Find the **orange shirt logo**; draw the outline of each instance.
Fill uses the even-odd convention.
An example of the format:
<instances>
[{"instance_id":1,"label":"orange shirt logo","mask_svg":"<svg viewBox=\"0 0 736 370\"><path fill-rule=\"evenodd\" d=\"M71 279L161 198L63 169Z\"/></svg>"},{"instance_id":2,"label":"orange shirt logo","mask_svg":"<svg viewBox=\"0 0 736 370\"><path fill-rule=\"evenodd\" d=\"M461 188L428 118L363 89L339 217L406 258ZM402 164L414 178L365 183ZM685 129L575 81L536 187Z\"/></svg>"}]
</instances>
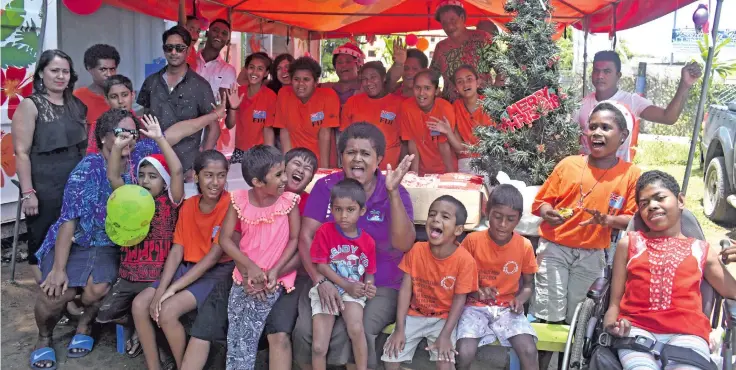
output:
<instances>
[{"instance_id":1,"label":"orange shirt logo","mask_svg":"<svg viewBox=\"0 0 736 370\"><path fill-rule=\"evenodd\" d=\"M440 285L447 290L451 290L455 287L456 277L452 276L446 276L441 279Z\"/></svg>"},{"instance_id":2,"label":"orange shirt logo","mask_svg":"<svg viewBox=\"0 0 736 370\"><path fill-rule=\"evenodd\" d=\"M310 119L313 127L316 126L321 126L325 118L324 112L320 111L320 112L310 114Z\"/></svg>"},{"instance_id":3,"label":"orange shirt logo","mask_svg":"<svg viewBox=\"0 0 736 370\"><path fill-rule=\"evenodd\" d=\"M382 110L380 116L380 123L391 125L393 124L396 117L395 113Z\"/></svg>"}]
</instances>

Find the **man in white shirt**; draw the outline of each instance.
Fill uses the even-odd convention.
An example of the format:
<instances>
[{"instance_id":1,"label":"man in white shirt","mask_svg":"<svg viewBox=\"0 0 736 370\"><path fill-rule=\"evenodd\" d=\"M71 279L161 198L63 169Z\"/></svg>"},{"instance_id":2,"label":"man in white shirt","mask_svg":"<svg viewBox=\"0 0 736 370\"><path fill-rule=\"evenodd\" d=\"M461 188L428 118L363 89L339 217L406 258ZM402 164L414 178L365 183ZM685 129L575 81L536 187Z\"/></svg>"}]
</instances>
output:
<instances>
[{"instance_id":1,"label":"man in white shirt","mask_svg":"<svg viewBox=\"0 0 736 370\"><path fill-rule=\"evenodd\" d=\"M222 100L222 95L236 83L236 72L234 67L226 62L221 56L221 51L230 41L231 26L226 20L220 19L212 21L206 34L207 39L204 47L197 55L197 59L196 72L210 83L216 101ZM220 134L220 129L215 124L207 128L205 143L206 148L215 148ZM227 115L236 113L228 109Z\"/></svg>"},{"instance_id":2,"label":"man in white shirt","mask_svg":"<svg viewBox=\"0 0 736 370\"><path fill-rule=\"evenodd\" d=\"M620 90L618 84L621 74L621 61L616 51L602 51L595 54L593 62L592 81L595 88L594 92L583 98L580 110L575 115L575 120L579 123L582 133L586 131L590 114L599 101L612 100L624 105L628 108L635 117L635 123L629 129L630 134L618 152L618 156L626 161L633 161L631 147L636 145L639 129L638 122L640 118L653 122L671 125L675 123L679 117L687 100L689 90L700 77L702 73L700 65L694 62L686 64L682 69L680 82L675 95L666 108L657 107L649 100L637 94ZM581 140L581 151L586 154L590 154L590 149L584 134Z\"/></svg>"}]
</instances>

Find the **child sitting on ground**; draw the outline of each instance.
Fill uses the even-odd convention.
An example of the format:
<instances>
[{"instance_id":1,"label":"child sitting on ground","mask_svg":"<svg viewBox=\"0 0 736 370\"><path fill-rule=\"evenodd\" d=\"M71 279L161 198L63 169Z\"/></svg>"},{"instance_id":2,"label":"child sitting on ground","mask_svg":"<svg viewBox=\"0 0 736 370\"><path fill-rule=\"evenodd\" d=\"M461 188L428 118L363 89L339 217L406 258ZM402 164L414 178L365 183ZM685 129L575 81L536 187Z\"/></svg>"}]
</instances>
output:
<instances>
[{"instance_id":1,"label":"child sitting on ground","mask_svg":"<svg viewBox=\"0 0 736 370\"><path fill-rule=\"evenodd\" d=\"M386 342L382 359L387 370L398 370L401 362L411 361L421 340L427 337L430 360L437 361L437 369L451 369L455 361L455 329L466 302L467 295L478 290L478 272L472 255L465 248L459 248L456 239L462 234L467 217L467 211L463 204L452 196L445 195L436 199L430 206L426 227L429 242L417 242L403 258L398 268L405 272L399 293L396 322L394 331Z\"/></svg>"},{"instance_id":2,"label":"child sitting on ground","mask_svg":"<svg viewBox=\"0 0 736 370\"><path fill-rule=\"evenodd\" d=\"M199 154L194 162L195 179L199 194L186 200L179 209L179 216L175 229L172 246L159 279L137 296L133 302L133 317L149 370L161 367L153 322L157 323L164 333L171 349L175 363L175 368L181 368L186 346L186 332L179 318L196 309L200 309L212 290L219 282L230 278L234 265L227 257L223 258L222 250L218 243L222 225L230 203L230 195L225 189L229 163L223 154L214 150L208 150ZM197 321L217 322L217 317L203 317L198 314ZM173 365L169 361L163 368L168 369Z\"/></svg>"},{"instance_id":3,"label":"child sitting on ground","mask_svg":"<svg viewBox=\"0 0 736 370\"><path fill-rule=\"evenodd\" d=\"M357 227L358 219L365 214L366 195L363 187L356 179L344 179L331 188L330 209L335 221L324 223L316 232L310 251L311 258L319 273L326 277L309 290L312 310L313 330L313 343L312 366L315 370L326 370L326 355L336 316L342 314L347 324L347 329L352 345L356 368L360 370L367 370L367 344L363 324L363 310L367 299L373 298L375 289L366 289L370 285L374 285L374 274L376 270L375 242L371 236ZM331 312L321 304L317 286L327 281L333 282L342 298L340 312Z\"/></svg>"},{"instance_id":4,"label":"child sitting on ground","mask_svg":"<svg viewBox=\"0 0 736 370\"><path fill-rule=\"evenodd\" d=\"M711 248L707 242L686 237L681 232L681 218L685 199L675 179L670 175L660 171L650 171L642 174L636 185L636 198L639 208L639 214L649 231L632 231L619 241L614 258L609 308L604 317L604 328L611 334L618 337L645 337L662 343L691 349L704 358L706 362L710 361L709 336L711 331L710 320L703 312L700 285L704 277L720 295L727 299L736 299L736 281L722 263L717 248ZM673 360L664 364L650 353L620 348L618 355L624 369L662 369L679 363Z\"/></svg>"},{"instance_id":5,"label":"child sitting on ground","mask_svg":"<svg viewBox=\"0 0 736 370\"><path fill-rule=\"evenodd\" d=\"M153 197L156 205L150 232L142 242L135 246L121 248L119 278L103 300L96 321L103 323L114 321L123 324L132 325L130 314L132 303L135 296L148 287L159 278L172 244L173 234L178 216L178 207L184 196L184 178L181 163L173 149L164 139L158 122L150 116L144 116L142 121L146 127L145 135L154 140L164 153L150 155L137 162L137 183L149 191ZM125 185L119 170L122 150L130 144L134 137L128 133L122 132L116 139L109 158L107 177L113 190ZM142 352L137 333L133 332L126 344L126 353L131 357L136 357Z\"/></svg>"},{"instance_id":6,"label":"child sitting on ground","mask_svg":"<svg viewBox=\"0 0 736 370\"><path fill-rule=\"evenodd\" d=\"M224 222L220 242L225 252L232 257L238 266L233 272L233 280L228 307L227 358L226 363L227 369L254 369L259 340L270 310L280 295L293 289L296 272L281 273L282 269L296 253L300 224L298 207L299 195L285 191L287 179L284 169L283 154L273 146L256 145L243 154L242 170L245 181L253 189L233 191L231 204ZM231 239L236 223L240 224L242 236L238 247Z\"/></svg>"},{"instance_id":7,"label":"child sitting on ground","mask_svg":"<svg viewBox=\"0 0 736 370\"><path fill-rule=\"evenodd\" d=\"M488 230L475 232L468 235L461 244L475 259L479 276L479 287L478 292L470 294L465 308L458 324L457 333L459 358L457 368L461 370L469 369L475 357L478 347L493 343L498 339L503 346L512 347L517 354L521 363L521 368L526 370L539 369L536 345L536 335L524 312L524 305L531 296L534 276L537 270L536 260L531 242L514 231L520 220L523 210L523 195L512 185L504 184L496 187L490 195L486 208L486 214L489 224ZM519 282L523 278L523 285L520 290Z\"/></svg>"}]
</instances>

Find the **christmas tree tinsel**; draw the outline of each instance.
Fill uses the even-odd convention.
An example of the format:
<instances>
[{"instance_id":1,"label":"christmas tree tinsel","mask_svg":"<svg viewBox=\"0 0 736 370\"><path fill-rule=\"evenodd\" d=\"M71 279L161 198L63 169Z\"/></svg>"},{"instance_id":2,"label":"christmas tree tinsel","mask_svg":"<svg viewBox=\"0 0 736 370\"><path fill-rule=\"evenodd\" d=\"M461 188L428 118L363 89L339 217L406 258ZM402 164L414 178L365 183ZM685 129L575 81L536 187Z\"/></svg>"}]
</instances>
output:
<instances>
[{"instance_id":1,"label":"christmas tree tinsel","mask_svg":"<svg viewBox=\"0 0 736 370\"><path fill-rule=\"evenodd\" d=\"M488 87L482 93L485 97L482 108L498 124L507 107L545 87L555 91L560 97L560 107L548 112L530 125L514 130L503 131L493 127L479 127L474 131L480 142L469 150L480 155L472 163L475 168L488 173L493 181L500 170L507 173L511 179L523 181L528 185L542 184L553 170L556 164L565 157L579 152L580 129L577 123L572 118L574 103L561 90L559 73L557 69L559 49L552 39L557 25L549 21L550 11L549 0L508 0L504 7L505 11L515 15L514 19L506 25L509 32L496 35L492 43L482 50L482 60L479 66L479 72L487 72L492 69L506 76L505 87Z\"/></svg>"}]
</instances>

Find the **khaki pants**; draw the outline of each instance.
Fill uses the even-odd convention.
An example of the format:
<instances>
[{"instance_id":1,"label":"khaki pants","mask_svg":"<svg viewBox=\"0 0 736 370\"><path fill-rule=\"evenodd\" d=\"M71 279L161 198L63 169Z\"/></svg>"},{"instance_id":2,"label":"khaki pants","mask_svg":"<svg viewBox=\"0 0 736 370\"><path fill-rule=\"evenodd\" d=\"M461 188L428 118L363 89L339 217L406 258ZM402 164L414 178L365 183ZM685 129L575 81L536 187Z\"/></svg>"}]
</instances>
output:
<instances>
[{"instance_id":1,"label":"khaki pants","mask_svg":"<svg viewBox=\"0 0 736 370\"><path fill-rule=\"evenodd\" d=\"M551 322L558 322L564 320L569 324L574 313L575 307L585 299L587 292L592 284L598 277L602 277L605 269L605 258L604 251L600 249L571 248L554 243L545 239L540 239L539 246L537 250L537 260L539 268L535 276L535 291L530 310L533 315L537 318Z\"/></svg>"}]
</instances>

